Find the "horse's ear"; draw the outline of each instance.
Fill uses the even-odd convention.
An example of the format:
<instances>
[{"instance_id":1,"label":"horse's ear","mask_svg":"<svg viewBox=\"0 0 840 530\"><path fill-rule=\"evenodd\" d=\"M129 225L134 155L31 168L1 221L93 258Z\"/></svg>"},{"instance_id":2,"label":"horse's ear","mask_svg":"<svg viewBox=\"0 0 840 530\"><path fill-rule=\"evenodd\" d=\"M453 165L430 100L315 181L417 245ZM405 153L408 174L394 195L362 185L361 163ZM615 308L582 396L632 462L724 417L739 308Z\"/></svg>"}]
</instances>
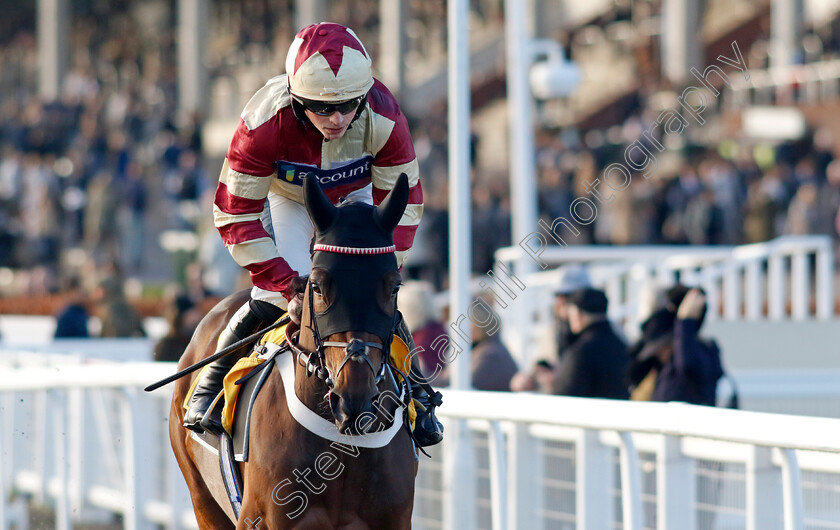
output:
<instances>
[{"instance_id":1,"label":"horse's ear","mask_svg":"<svg viewBox=\"0 0 840 530\"><path fill-rule=\"evenodd\" d=\"M303 189L304 201L306 208L316 227L319 232L324 232L332 225L338 214L337 208L331 202L323 192L316 178L311 176L304 177Z\"/></svg>"},{"instance_id":2,"label":"horse's ear","mask_svg":"<svg viewBox=\"0 0 840 530\"><path fill-rule=\"evenodd\" d=\"M393 232L403 214L408 202L409 194L408 176L403 172L398 178L393 188L377 208L377 217L382 227L389 233Z\"/></svg>"}]
</instances>

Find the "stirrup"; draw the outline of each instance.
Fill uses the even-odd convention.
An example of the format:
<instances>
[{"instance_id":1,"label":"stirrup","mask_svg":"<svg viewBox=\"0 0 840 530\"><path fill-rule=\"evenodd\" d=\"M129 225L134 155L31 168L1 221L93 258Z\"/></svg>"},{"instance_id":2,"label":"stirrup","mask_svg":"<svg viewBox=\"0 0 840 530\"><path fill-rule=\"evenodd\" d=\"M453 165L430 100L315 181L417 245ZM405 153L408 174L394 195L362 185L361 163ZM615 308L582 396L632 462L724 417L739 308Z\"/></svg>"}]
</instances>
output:
<instances>
[{"instance_id":1,"label":"stirrup","mask_svg":"<svg viewBox=\"0 0 840 530\"><path fill-rule=\"evenodd\" d=\"M414 398L416 415L415 422L415 427L413 432L415 440L420 447L426 447L438 444L442 441L444 428L434 413L434 409L442 403L442 396L440 392L435 392L432 396L424 392L420 395L420 399Z\"/></svg>"},{"instance_id":2,"label":"stirrup","mask_svg":"<svg viewBox=\"0 0 840 530\"><path fill-rule=\"evenodd\" d=\"M223 399L224 394L224 390L222 390L211 403L209 409L205 411L199 424L204 431L215 435L221 435L224 429L221 419L222 411L222 407L218 406Z\"/></svg>"},{"instance_id":3,"label":"stirrup","mask_svg":"<svg viewBox=\"0 0 840 530\"><path fill-rule=\"evenodd\" d=\"M223 389L216 394L208 393L201 395L195 394L201 389L196 389L190 401L189 409L185 412L183 423L184 427L200 434L207 431L213 434L220 434L222 429L220 419L220 412L215 415L218 419L212 417L212 412L218 408L217 405L223 397L224 393Z\"/></svg>"}]
</instances>

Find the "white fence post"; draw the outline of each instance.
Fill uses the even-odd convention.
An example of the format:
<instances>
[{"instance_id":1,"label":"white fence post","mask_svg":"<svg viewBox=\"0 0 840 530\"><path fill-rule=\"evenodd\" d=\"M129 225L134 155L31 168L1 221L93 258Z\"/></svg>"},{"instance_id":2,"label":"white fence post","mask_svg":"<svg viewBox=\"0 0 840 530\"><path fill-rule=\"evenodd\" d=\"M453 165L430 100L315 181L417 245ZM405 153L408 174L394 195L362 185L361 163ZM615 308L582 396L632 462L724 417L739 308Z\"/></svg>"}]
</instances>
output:
<instances>
[{"instance_id":1,"label":"white fence post","mask_svg":"<svg viewBox=\"0 0 840 530\"><path fill-rule=\"evenodd\" d=\"M581 429L575 446L576 464L576 524L578 529L597 530L611 530L614 517L612 497L613 481L613 469L612 449L601 443L598 430Z\"/></svg>"},{"instance_id":2,"label":"white fence post","mask_svg":"<svg viewBox=\"0 0 840 530\"><path fill-rule=\"evenodd\" d=\"M827 320L834 317L835 307L835 303L834 280L833 276L834 268L834 257L832 245L831 241L826 241L816 253L816 279L815 283L816 297L816 315L819 320Z\"/></svg>"},{"instance_id":3,"label":"white fence post","mask_svg":"<svg viewBox=\"0 0 840 530\"><path fill-rule=\"evenodd\" d=\"M508 516L507 467L506 463L507 459L505 439L500 423L493 420L490 424L490 430L488 434L489 450L492 518L493 530L506 530L508 526Z\"/></svg>"},{"instance_id":4,"label":"white fence post","mask_svg":"<svg viewBox=\"0 0 840 530\"><path fill-rule=\"evenodd\" d=\"M49 412L47 390L40 390L36 392L34 405L36 409L34 413L35 419L32 430L32 446L34 451L32 468L40 479L37 490L34 495L34 499L38 502L43 504L46 500L47 496L45 492L46 488L46 482L49 475L47 465L47 441L50 423L48 414Z\"/></svg>"},{"instance_id":5,"label":"white fence post","mask_svg":"<svg viewBox=\"0 0 840 530\"><path fill-rule=\"evenodd\" d=\"M770 320L782 320L786 312L786 298L785 257L777 253L775 253L770 256L768 263L767 288L768 296L768 316Z\"/></svg>"},{"instance_id":6,"label":"white fence post","mask_svg":"<svg viewBox=\"0 0 840 530\"><path fill-rule=\"evenodd\" d=\"M810 312L810 289L808 265L808 256L804 250L798 250L791 256L791 315L793 320L800 321L807 319Z\"/></svg>"},{"instance_id":7,"label":"white fence post","mask_svg":"<svg viewBox=\"0 0 840 530\"><path fill-rule=\"evenodd\" d=\"M0 524L4 521L2 511L6 505L7 498L5 492L10 491L13 484L14 476L14 455L15 411L15 392L8 392L0 395L2 406L2 422L0 422L2 429L0 433L0 496ZM3 462L8 462L8 465L4 466Z\"/></svg>"},{"instance_id":8,"label":"white fence post","mask_svg":"<svg viewBox=\"0 0 840 530\"><path fill-rule=\"evenodd\" d=\"M642 530L642 517L641 484L639 460L631 432L624 431L619 433L620 437L620 459L623 518L623 529L628 530Z\"/></svg>"},{"instance_id":9,"label":"white fence post","mask_svg":"<svg viewBox=\"0 0 840 530\"><path fill-rule=\"evenodd\" d=\"M144 471L149 464L158 465L157 453L158 445L151 435L150 424L154 416L150 414L148 397L143 395L141 388L125 387L122 405L122 425L125 491L124 522L125 530L156 530L156 525L145 518L144 510L147 502L152 499L153 486L151 482L152 476Z\"/></svg>"},{"instance_id":10,"label":"white fence post","mask_svg":"<svg viewBox=\"0 0 840 530\"><path fill-rule=\"evenodd\" d=\"M612 321L616 321L628 315L621 315L621 308L626 305L624 298L622 295L622 277L616 276L608 280L605 287L606 298L612 302L608 306L608 316ZM629 308L631 312L637 308Z\"/></svg>"},{"instance_id":11,"label":"white fence post","mask_svg":"<svg viewBox=\"0 0 840 530\"><path fill-rule=\"evenodd\" d=\"M57 482L55 520L56 530L72 530L72 524L70 520L69 481L68 469L69 465L68 437L69 439L67 414L68 408L67 389L56 389L49 391L48 400L52 400L52 409L60 412L54 415L54 434L51 440L54 446L54 466ZM51 478L48 474L44 479L46 483L45 491L49 494Z\"/></svg>"},{"instance_id":12,"label":"white fence post","mask_svg":"<svg viewBox=\"0 0 840 530\"><path fill-rule=\"evenodd\" d=\"M695 477L696 463L694 459L683 456L681 445L681 438L670 436L661 436L657 456L657 464L656 468L657 476L657 528L661 530L694 530L696 526L696 519L694 507L696 496L696 481Z\"/></svg>"},{"instance_id":13,"label":"white fence post","mask_svg":"<svg viewBox=\"0 0 840 530\"><path fill-rule=\"evenodd\" d=\"M444 495L444 527L448 530L457 530L463 528L474 528L477 514L475 507L476 494L475 473L476 469L472 436L466 420L455 420L446 426L447 430L446 444L444 448L444 455L443 490L448 493Z\"/></svg>"},{"instance_id":14,"label":"white fence post","mask_svg":"<svg viewBox=\"0 0 840 530\"><path fill-rule=\"evenodd\" d=\"M185 510L189 510L192 506L190 496L176 459L171 451L167 451L166 468L166 476L168 492L167 499L168 503L171 508L171 518L168 526L169 530L181 530L185 527L184 522Z\"/></svg>"},{"instance_id":15,"label":"white fence post","mask_svg":"<svg viewBox=\"0 0 840 530\"><path fill-rule=\"evenodd\" d=\"M804 526L804 521L801 472L799 466L795 450L786 448L780 450L782 457L782 471L784 506L784 520L785 530L803 530Z\"/></svg>"},{"instance_id":16,"label":"white fence post","mask_svg":"<svg viewBox=\"0 0 840 530\"><path fill-rule=\"evenodd\" d=\"M746 530L776 530L780 528L781 519L780 514L777 510L782 506L782 494L781 471L773 464L772 457L773 448L757 446L752 446L749 451L746 464Z\"/></svg>"},{"instance_id":17,"label":"white fence post","mask_svg":"<svg viewBox=\"0 0 840 530\"><path fill-rule=\"evenodd\" d=\"M680 282L684 285L692 286L696 285L700 282L701 278L696 268L692 266L693 267L685 267L680 270Z\"/></svg>"},{"instance_id":18,"label":"white fence post","mask_svg":"<svg viewBox=\"0 0 840 530\"><path fill-rule=\"evenodd\" d=\"M537 487L540 480L541 474L537 461L542 458L537 441L531 437L528 431L528 424L514 423L508 439L508 462L509 490L508 529L523 529L538 528L542 526L539 518L539 514L542 506L541 489Z\"/></svg>"},{"instance_id":19,"label":"white fence post","mask_svg":"<svg viewBox=\"0 0 840 530\"><path fill-rule=\"evenodd\" d=\"M6 484L6 475L9 473L3 464L3 461L7 454L5 435L8 431L4 430L4 434L0 434L0 529L7 530L11 517L7 507L9 499ZM8 401L5 395L0 395L2 399L2 406L0 409L3 413L3 419L7 414L12 415L11 409L7 411ZM9 467L12 467L10 463Z\"/></svg>"},{"instance_id":20,"label":"white fence post","mask_svg":"<svg viewBox=\"0 0 840 530\"><path fill-rule=\"evenodd\" d=\"M669 286L674 284L676 280L675 271L671 270L664 266L661 262L656 269L656 277L658 281L661 286Z\"/></svg>"},{"instance_id":21,"label":"white fence post","mask_svg":"<svg viewBox=\"0 0 840 530\"><path fill-rule=\"evenodd\" d=\"M647 297L652 293L647 292L657 284L648 263L638 263L633 265L626 276L628 281L627 290L627 303L630 308L630 313L626 315L625 324L625 328L633 330L635 334L641 324L642 317L641 312L651 308L642 307L643 303L648 303ZM643 315L646 318L650 315Z\"/></svg>"},{"instance_id":22,"label":"white fence post","mask_svg":"<svg viewBox=\"0 0 840 530\"><path fill-rule=\"evenodd\" d=\"M705 289L707 297L707 320L712 321L719 320L721 315L721 295L719 286L720 280L711 267L703 268L700 274L700 285Z\"/></svg>"},{"instance_id":23,"label":"white fence post","mask_svg":"<svg viewBox=\"0 0 840 530\"><path fill-rule=\"evenodd\" d=\"M69 477L67 482L70 488L69 499L71 512L77 521L82 515L84 506L84 453L85 449L84 440L85 429L84 398L84 389L78 388L69 388L67 392L67 408L68 426L67 424Z\"/></svg>"}]
</instances>

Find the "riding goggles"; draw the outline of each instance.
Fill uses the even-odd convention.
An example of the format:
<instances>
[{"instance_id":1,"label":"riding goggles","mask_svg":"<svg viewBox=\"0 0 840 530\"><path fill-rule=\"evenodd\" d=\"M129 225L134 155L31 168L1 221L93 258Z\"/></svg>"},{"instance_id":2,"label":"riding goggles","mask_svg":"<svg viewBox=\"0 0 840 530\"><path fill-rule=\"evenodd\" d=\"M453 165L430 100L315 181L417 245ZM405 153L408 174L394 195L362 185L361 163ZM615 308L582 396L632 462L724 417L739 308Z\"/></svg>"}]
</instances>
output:
<instances>
[{"instance_id":1,"label":"riding goggles","mask_svg":"<svg viewBox=\"0 0 840 530\"><path fill-rule=\"evenodd\" d=\"M357 109L364 98L364 96L351 99L343 102L333 103L305 99L294 96L292 97L307 110L319 116L330 116L336 112L340 112L343 116L349 114Z\"/></svg>"}]
</instances>

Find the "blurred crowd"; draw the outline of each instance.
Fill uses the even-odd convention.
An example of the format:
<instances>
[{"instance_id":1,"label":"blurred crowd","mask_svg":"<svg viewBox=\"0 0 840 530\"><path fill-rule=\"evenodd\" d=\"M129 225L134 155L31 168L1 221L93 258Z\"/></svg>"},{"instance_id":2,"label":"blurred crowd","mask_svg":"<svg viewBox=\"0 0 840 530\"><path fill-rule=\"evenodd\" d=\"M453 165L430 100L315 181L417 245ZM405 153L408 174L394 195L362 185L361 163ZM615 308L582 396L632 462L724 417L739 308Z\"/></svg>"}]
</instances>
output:
<instances>
[{"instance_id":1,"label":"blurred crowd","mask_svg":"<svg viewBox=\"0 0 840 530\"><path fill-rule=\"evenodd\" d=\"M735 245L763 242L784 235L827 235L840 242L840 162L834 159L835 140L828 129L819 129L800 142L768 146L725 141L715 148L698 146L688 147L684 156L662 157L654 174L648 179L635 172L628 188L616 192L608 206L600 207L592 224L574 224L581 233L561 232L561 237L568 245L638 245L659 244L682 245ZM623 131L628 139L617 138L611 144L600 134L585 137L542 131L537 134L538 216L549 225L559 217L571 220L570 207L577 197L589 198L586 182L604 181L603 172L608 165L622 158L625 150L642 131L640 119L633 117L609 132L617 136ZM445 134L437 144L430 137L435 128L420 128L420 161L432 170L423 172L426 210L407 264L413 277L431 281L440 289L445 283L444 272L447 267L447 227L446 184L438 175L445 175ZM473 169L472 203L473 271L481 275L492 268L495 249L520 242L511 240L509 187L507 182L477 167Z\"/></svg>"},{"instance_id":2,"label":"blurred crowd","mask_svg":"<svg viewBox=\"0 0 840 530\"><path fill-rule=\"evenodd\" d=\"M727 245L761 242L783 235L823 234L837 237L838 213L840 206L840 163L835 162L833 152L835 141L828 129L822 129L801 142L774 146L753 146L727 141L716 147L690 147L677 161L659 160L657 169L649 179L635 172L628 188L616 193L609 207L600 208L595 222L583 228L581 235L570 239L579 244L610 244L615 245L656 244ZM602 176L604 168L616 161L643 130L641 119L629 118L616 132L624 133L626 140L612 144L591 136L588 142L566 142L546 134L541 136L538 157L541 214L550 220L558 216L569 217L569 206L576 197L587 197L584 184Z\"/></svg>"},{"instance_id":3,"label":"blurred crowd","mask_svg":"<svg viewBox=\"0 0 840 530\"><path fill-rule=\"evenodd\" d=\"M72 2L73 10L86 10L87 16L73 16L71 64L60 97L49 102L38 97L36 45L31 25L5 29L0 55L0 231L0 266L20 270L46 269L47 273L37 275L38 281L27 282L24 274L16 287L30 294L56 291L65 279L88 272L86 260L91 259L97 269L113 262L128 274L138 274L151 264L146 252L150 229L158 231L168 228L195 229L197 222L189 203L195 203L210 184L200 166L202 146L200 117L184 123L175 123L174 37L171 30L152 35L133 20L123 3Z\"/></svg>"},{"instance_id":4,"label":"blurred crowd","mask_svg":"<svg viewBox=\"0 0 840 530\"><path fill-rule=\"evenodd\" d=\"M124 276L152 282L179 283L183 292L224 295L245 284L212 227L210 204L220 161L206 157L203 138L206 115L178 116L175 15L165 2L82 0L70 2L72 14L70 64L60 98L48 101L39 98L34 5L14 4L0 25L0 266L15 271L14 281L0 285L2 294L31 295L71 290L79 283L90 293L106 281L108 268L117 267ZM784 234L828 234L837 240L840 203L840 163L833 158L837 140L828 129L817 129L799 141L765 144L721 137L716 144L693 145L688 136L680 149L664 154L650 180L634 173L632 183L576 235L564 234L567 244L659 244L726 245L765 241ZM649 99L654 90L638 87L615 125L587 130L537 130L536 141L539 216L550 224L556 217L567 217L574 198L588 196L585 187L645 131L655 117ZM229 77L236 83L240 65L259 65L259 73L278 73L293 32L292 2L225 1L213 2L207 58L211 80ZM445 289L448 264L448 187L446 109L442 101L422 116L409 116L425 191L425 214L404 272L407 277L429 281L435 290ZM510 186L505 171L481 163L481 150L498 150L481 127L474 126L471 145L472 181L473 271L481 275L493 266L495 249L511 244ZM441 23L445 2L410 2L409 54L427 57L446 47ZM379 4L378 0L329 2L330 18L349 24L378 56ZM500 3L487 0L472 3L476 22L499 23ZM823 54L831 52L834 32L821 36Z\"/></svg>"},{"instance_id":5,"label":"blurred crowd","mask_svg":"<svg viewBox=\"0 0 840 530\"><path fill-rule=\"evenodd\" d=\"M592 285L586 269L582 265L572 264L560 268L557 283L553 286L554 300L552 326L537 347L533 364L519 366L502 341L496 325L497 317L489 304L483 306L491 317L477 319L470 313L474 325L470 345L470 385L477 390L531 392L575 397L664 402L678 401L715 407L718 403L717 385L720 379L726 377L720 348L714 340L703 336L701 332L708 307L704 290L680 284L666 286L648 285L650 303L640 327L639 339L628 345L624 330L607 318L609 301L604 291ZM424 281L408 281L402 289L408 300L401 308L407 323L412 330L421 367L436 387L450 385L451 366L466 345L461 342L460 320L445 329L441 313L436 310L432 285ZM737 408L737 396L732 394L726 406ZM489 292L479 295L474 304L493 295ZM736 392L734 382L729 378L731 391Z\"/></svg>"}]
</instances>

